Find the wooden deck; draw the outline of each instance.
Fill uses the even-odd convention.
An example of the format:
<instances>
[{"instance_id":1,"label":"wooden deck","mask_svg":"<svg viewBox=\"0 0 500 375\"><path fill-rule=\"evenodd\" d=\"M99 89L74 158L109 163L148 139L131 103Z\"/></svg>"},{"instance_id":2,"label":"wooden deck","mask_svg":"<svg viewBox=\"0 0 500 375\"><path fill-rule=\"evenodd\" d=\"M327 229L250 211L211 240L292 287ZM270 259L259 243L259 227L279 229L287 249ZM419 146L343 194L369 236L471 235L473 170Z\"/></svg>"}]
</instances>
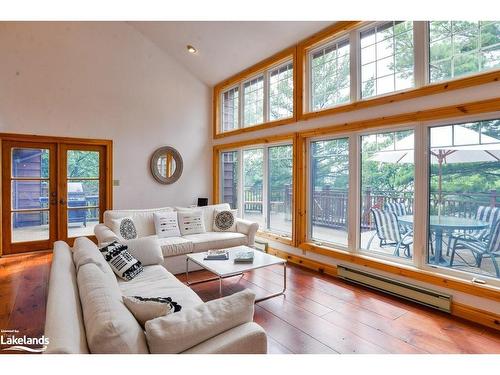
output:
<instances>
[{"instance_id":1,"label":"wooden deck","mask_svg":"<svg viewBox=\"0 0 500 375\"><path fill-rule=\"evenodd\" d=\"M288 289L285 297L278 297L258 303L255 308L255 321L265 328L268 335L269 353L474 353L500 353L500 333L430 309L344 282L338 279L290 265L287 279ZM44 331L46 294L51 257L50 253L39 253L0 258L0 329L18 329L21 333L37 337ZM224 280L224 295L248 288L255 290L257 297L280 290L282 281L282 268L277 266L257 270L243 276ZM206 301L218 297L218 283L212 282L193 286L194 290ZM192 279L208 277L205 271L193 273Z\"/></svg>"}]
</instances>

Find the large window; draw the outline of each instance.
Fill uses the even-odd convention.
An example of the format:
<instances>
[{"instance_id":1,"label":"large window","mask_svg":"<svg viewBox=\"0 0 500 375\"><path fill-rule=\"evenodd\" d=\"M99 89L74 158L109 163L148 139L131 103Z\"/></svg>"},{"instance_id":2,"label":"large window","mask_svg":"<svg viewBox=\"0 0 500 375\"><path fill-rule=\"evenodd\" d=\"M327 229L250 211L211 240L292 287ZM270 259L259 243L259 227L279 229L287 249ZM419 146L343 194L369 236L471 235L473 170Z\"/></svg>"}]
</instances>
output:
<instances>
[{"instance_id":1,"label":"large window","mask_svg":"<svg viewBox=\"0 0 500 375\"><path fill-rule=\"evenodd\" d=\"M350 101L350 67L349 40L345 38L339 41L332 42L318 50L313 51L310 56L310 80L311 102L311 109L315 111L324 109Z\"/></svg>"},{"instance_id":2,"label":"large window","mask_svg":"<svg viewBox=\"0 0 500 375\"><path fill-rule=\"evenodd\" d=\"M264 148L257 148L255 149L243 150L243 212L243 218L254 221L259 223L259 227L261 228L265 227L264 216Z\"/></svg>"},{"instance_id":3,"label":"large window","mask_svg":"<svg viewBox=\"0 0 500 375\"><path fill-rule=\"evenodd\" d=\"M239 170L239 154L237 151L221 152L221 171L220 175L221 191L221 203L229 203L232 209L237 209L239 200L238 198Z\"/></svg>"},{"instance_id":4,"label":"large window","mask_svg":"<svg viewBox=\"0 0 500 375\"><path fill-rule=\"evenodd\" d=\"M434 127L430 128L429 185L429 224L427 262L432 266L458 270L475 275L482 275L500 278L500 195L496 195L500 188L500 120L493 120Z\"/></svg>"},{"instance_id":5,"label":"large window","mask_svg":"<svg viewBox=\"0 0 500 375\"><path fill-rule=\"evenodd\" d=\"M236 129L238 127L239 119L239 87L235 87L223 93L222 98L222 123L223 131L228 131Z\"/></svg>"},{"instance_id":6,"label":"large window","mask_svg":"<svg viewBox=\"0 0 500 375\"><path fill-rule=\"evenodd\" d=\"M309 236L313 241L325 242L347 246L348 236L348 193L349 171L349 143L348 138L335 139L315 141L310 143L311 155L310 165L311 171L310 200L310 229Z\"/></svg>"},{"instance_id":7,"label":"large window","mask_svg":"<svg viewBox=\"0 0 500 375\"><path fill-rule=\"evenodd\" d=\"M414 181L414 134L412 130L394 132L374 133L361 136L361 177L360 248L368 252L374 252L404 259L413 257L413 221Z\"/></svg>"},{"instance_id":8,"label":"large window","mask_svg":"<svg viewBox=\"0 0 500 375\"><path fill-rule=\"evenodd\" d=\"M288 63L278 67L270 71L269 78L269 120L272 121L293 117L293 63Z\"/></svg>"},{"instance_id":9,"label":"large window","mask_svg":"<svg viewBox=\"0 0 500 375\"><path fill-rule=\"evenodd\" d=\"M387 22L379 24L360 33L361 63L361 97L365 98L405 89L409 88L414 86L414 54L413 31L413 22L407 21L400 21L396 22Z\"/></svg>"},{"instance_id":10,"label":"large window","mask_svg":"<svg viewBox=\"0 0 500 375\"><path fill-rule=\"evenodd\" d=\"M469 21L434 21L429 23L429 60L430 82L445 80L468 74L475 73L500 66L500 22L484 21L473 22Z\"/></svg>"},{"instance_id":11,"label":"large window","mask_svg":"<svg viewBox=\"0 0 500 375\"><path fill-rule=\"evenodd\" d=\"M277 121L292 118L294 114L294 69L292 60L286 60L270 67L266 70L221 92L218 100L220 104L219 127L218 132L226 132L236 130L240 128L250 127L267 122Z\"/></svg>"},{"instance_id":12,"label":"large window","mask_svg":"<svg viewBox=\"0 0 500 375\"><path fill-rule=\"evenodd\" d=\"M258 146L223 152L220 153L220 189L219 194L221 202L229 203L232 208L238 209L239 217L259 223L259 230L270 232L279 236L291 238L292 234L293 202L293 147L291 143Z\"/></svg>"},{"instance_id":13,"label":"large window","mask_svg":"<svg viewBox=\"0 0 500 375\"><path fill-rule=\"evenodd\" d=\"M264 114L264 78L265 77L261 76L246 82L243 85L243 124L245 127L257 124L263 122Z\"/></svg>"}]
</instances>

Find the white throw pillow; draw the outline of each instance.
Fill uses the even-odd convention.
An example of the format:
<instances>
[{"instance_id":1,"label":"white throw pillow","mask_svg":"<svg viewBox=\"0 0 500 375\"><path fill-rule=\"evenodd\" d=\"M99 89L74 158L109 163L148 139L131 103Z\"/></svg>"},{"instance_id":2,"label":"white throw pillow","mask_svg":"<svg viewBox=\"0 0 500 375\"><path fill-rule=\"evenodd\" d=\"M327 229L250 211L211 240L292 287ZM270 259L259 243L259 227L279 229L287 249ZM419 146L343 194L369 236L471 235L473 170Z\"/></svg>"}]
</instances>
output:
<instances>
[{"instance_id":1,"label":"white throw pillow","mask_svg":"<svg viewBox=\"0 0 500 375\"><path fill-rule=\"evenodd\" d=\"M137 230L132 217L125 217L121 218L112 220L112 225L110 229L122 240L129 240L133 239L138 238Z\"/></svg>"},{"instance_id":2,"label":"white throw pillow","mask_svg":"<svg viewBox=\"0 0 500 375\"><path fill-rule=\"evenodd\" d=\"M115 274L121 278L128 281L136 277L139 273L143 272L142 264L128 252L127 246L119 243L116 241L103 247L100 250L106 260Z\"/></svg>"},{"instance_id":3,"label":"white throw pillow","mask_svg":"<svg viewBox=\"0 0 500 375\"><path fill-rule=\"evenodd\" d=\"M228 210L222 210L216 209L214 211L213 232L236 232L236 223L237 211L236 209Z\"/></svg>"},{"instance_id":4,"label":"white throw pillow","mask_svg":"<svg viewBox=\"0 0 500 375\"><path fill-rule=\"evenodd\" d=\"M192 234L206 233L203 217L203 211L196 211L188 211L178 212L178 220L179 224L180 232L182 236Z\"/></svg>"},{"instance_id":5,"label":"white throw pillow","mask_svg":"<svg viewBox=\"0 0 500 375\"><path fill-rule=\"evenodd\" d=\"M150 237L144 237L126 241L123 241L132 257L136 258L143 266L154 265L162 265L164 261L162 250L160 244L158 240L154 235Z\"/></svg>"},{"instance_id":6,"label":"white throw pillow","mask_svg":"<svg viewBox=\"0 0 500 375\"><path fill-rule=\"evenodd\" d=\"M175 302L169 297L149 297L131 296L133 297L123 296L123 301L125 305L132 313L138 322L139 322L143 327L146 321L167 315L171 313L180 311L182 307Z\"/></svg>"},{"instance_id":7,"label":"white throw pillow","mask_svg":"<svg viewBox=\"0 0 500 375\"><path fill-rule=\"evenodd\" d=\"M181 235L180 232L178 222L177 212L167 212L163 213L153 213L154 220L156 233L159 238L178 237Z\"/></svg>"},{"instance_id":8,"label":"white throw pillow","mask_svg":"<svg viewBox=\"0 0 500 375\"><path fill-rule=\"evenodd\" d=\"M239 325L253 321L255 294L249 290L244 291L219 299L210 301L192 308L185 309L178 313L172 314L147 321L145 325L146 336L150 352L154 354L172 354L179 353Z\"/></svg>"}]
</instances>

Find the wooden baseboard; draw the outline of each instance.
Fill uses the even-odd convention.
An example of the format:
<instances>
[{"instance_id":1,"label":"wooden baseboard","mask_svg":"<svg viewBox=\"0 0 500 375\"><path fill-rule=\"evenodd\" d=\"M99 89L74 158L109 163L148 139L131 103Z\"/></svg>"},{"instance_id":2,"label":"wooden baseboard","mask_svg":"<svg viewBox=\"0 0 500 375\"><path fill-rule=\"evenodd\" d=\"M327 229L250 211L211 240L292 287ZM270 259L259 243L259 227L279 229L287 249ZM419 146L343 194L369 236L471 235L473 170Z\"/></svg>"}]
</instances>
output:
<instances>
[{"instance_id":1,"label":"wooden baseboard","mask_svg":"<svg viewBox=\"0 0 500 375\"><path fill-rule=\"evenodd\" d=\"M452 302L452 309L451 314L458 317L495 329L500 331L500 315L457 302ZM289 262L315 271L337 277L337 267L333 265L329 265L321 262L316 261L297 255L291 254L287 252L269 247L267 252L278 257L285 259Z\"/></svg>"},{"instance_id":2,"label":"wooden baseboard","mask_svg":"<svg viewBox=\"0 0 500 375\"><path fill-rule=\"evenodd\" d=\"M467 305L455 302L452 302L452 315L492 328L500 331L500 315L487 311L483 310Z\"/></svg>"}]
</instances>

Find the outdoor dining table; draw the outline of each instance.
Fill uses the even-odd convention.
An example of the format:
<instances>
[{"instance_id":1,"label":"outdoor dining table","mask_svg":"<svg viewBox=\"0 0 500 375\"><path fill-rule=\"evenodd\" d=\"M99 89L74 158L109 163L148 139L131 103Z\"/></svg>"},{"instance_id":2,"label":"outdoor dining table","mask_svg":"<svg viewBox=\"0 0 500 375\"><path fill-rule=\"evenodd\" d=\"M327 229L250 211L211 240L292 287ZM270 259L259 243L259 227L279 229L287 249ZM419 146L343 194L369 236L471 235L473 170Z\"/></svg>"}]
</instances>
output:
<instances>
[{"instance_id":1,"label":"outdoor dining table","mask_svg":"<svg viewBox=\"0 0 500 375\"><path fill-rule=\"evenodd\" d=\"M490 223L470 218L465 218L461 217L430 215L429 228L435 235L435 252L434 257L429 258L430 262L436 265L443 265L448 267L451 265L442 256L442 246L443 234L445 233L449 235L455 231L481 230L488 227ZM398 216L398 221L403 224L410 226L413 226L413 222L414 218L413 215Z\"/></svg>"}]
</instances>

